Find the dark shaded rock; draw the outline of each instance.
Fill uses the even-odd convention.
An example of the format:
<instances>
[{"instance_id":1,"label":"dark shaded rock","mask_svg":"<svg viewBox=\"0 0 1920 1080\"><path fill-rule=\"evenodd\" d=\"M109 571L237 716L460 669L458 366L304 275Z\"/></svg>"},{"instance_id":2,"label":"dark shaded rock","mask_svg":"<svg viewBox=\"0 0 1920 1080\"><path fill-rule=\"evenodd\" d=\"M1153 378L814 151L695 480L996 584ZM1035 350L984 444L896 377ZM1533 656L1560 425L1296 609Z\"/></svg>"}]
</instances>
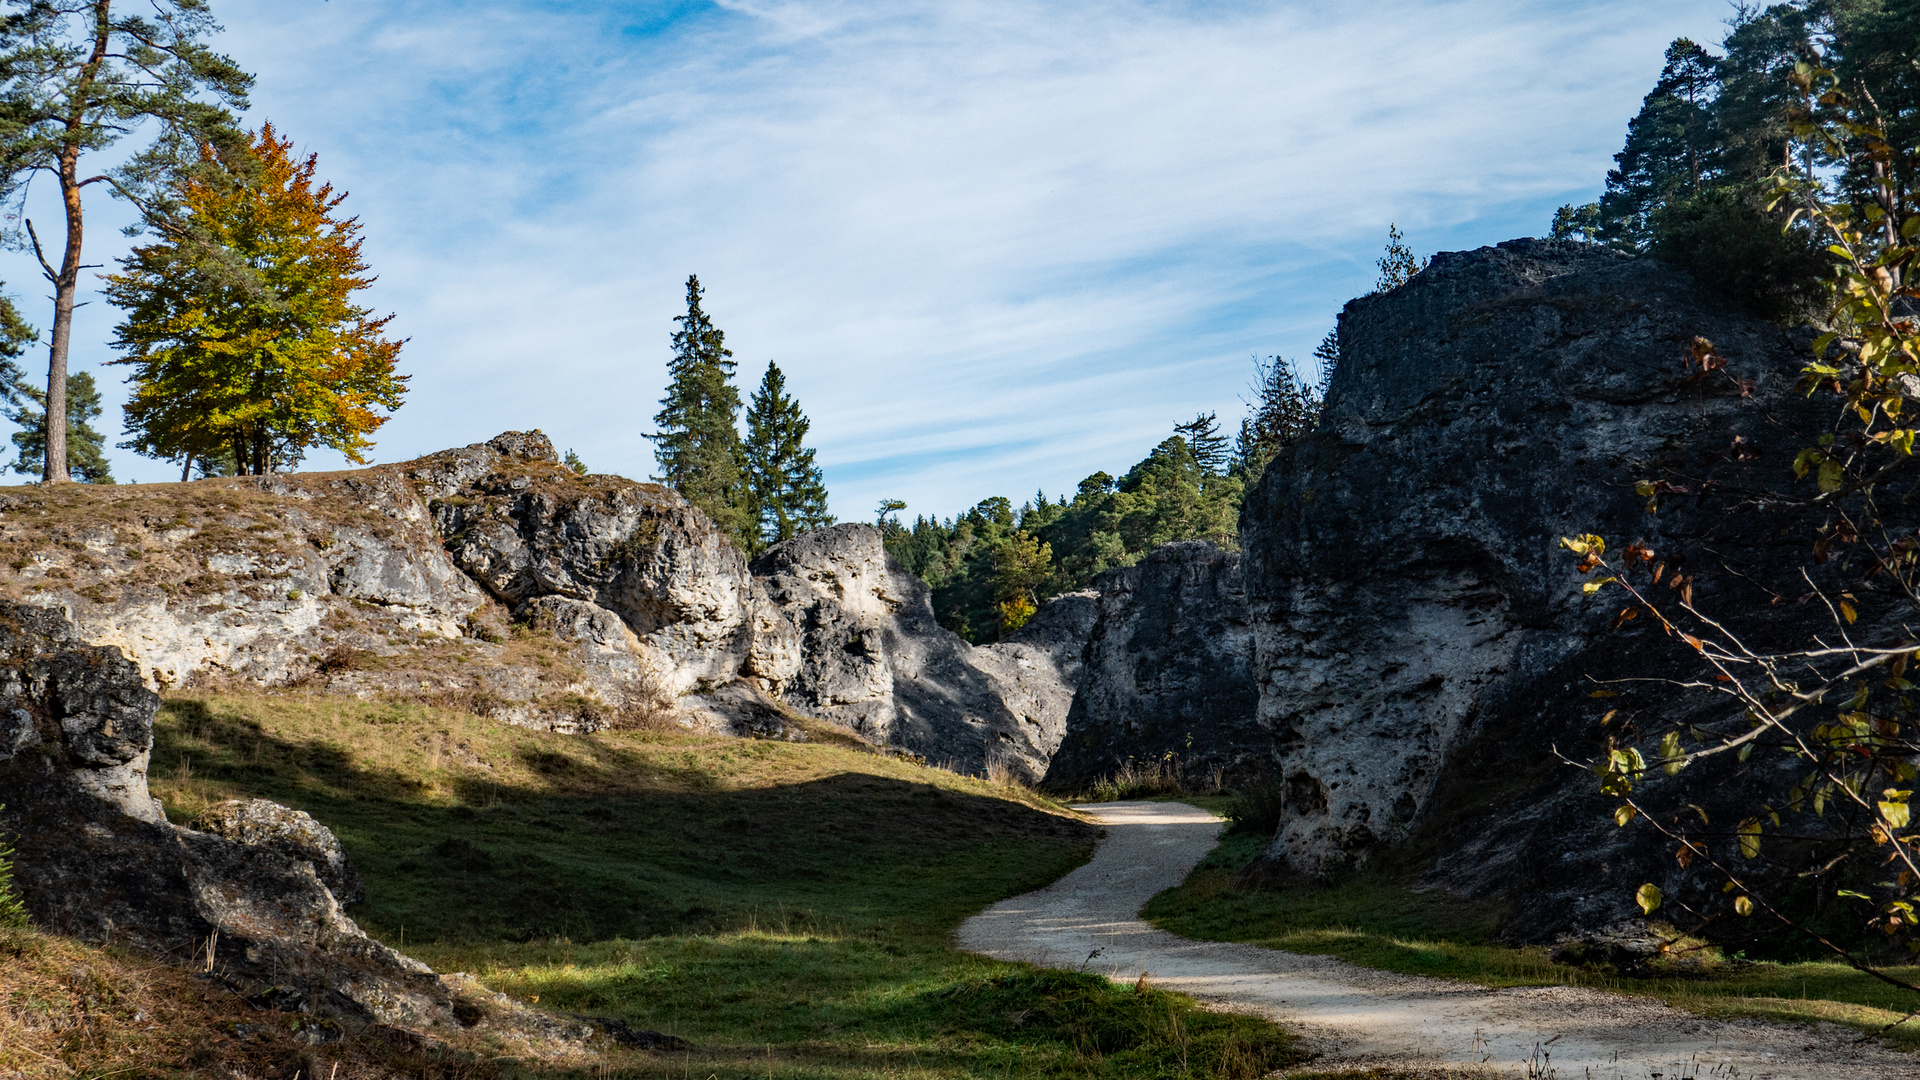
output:
<instances>
[{"instance_id":1,"label":"dark shaded rock","mask_svg":"<svg viewBox=\"0 0 1920 1080\"><path fill-rule=\"evenodd\" d=\"M0 605L0 771L31 780L43 799L99 804L147 823L164 821L164 813L147 791L146 772L153 736L151 721L160 700L139 681L138 672L113 649L81 643L71 622L58 610L15 604ZM15 814L27 809L15 803ZM1 794L0 802L15 802Z\"/></svg>"},{"instance_id":2,"label":"dark shaded rock","mask_svg":"<svg viewBox=\"0 0 1920 1080\"><path fill-rule=\"evenodd\" d=\"M1340 321L1341 354L1321 426L1271 465L1243 509L1244 567L1260 682L1259 718L1276 740L1287 809L1263 865L1267 873L1316 875L1365 861L1403 841L1435 887L1512 899L1508 936L1533 942L1636 918L1631 892L1643 880L1678 898L1719 883L1678 868L1669 850L1638 830L1616 828L1589 775L1556 762L1554 749L1581 760L1603 749L1602 715L1651 725L1721 716L1714 698L1643 688L1596 701L1588 677L1695 674L1690 656L1641 620L1613 628L1618 603L1584 599L1560 537L1590 532L1648 543L1695 582L1695 603L1710 611L1754 616L1741 624L1756 646L1801 645L1825 618L1818 606L1773 602L1801 597L1810 523L1788 517L1770 495L1792 484L1792 455L1811 441L1823 408L1793 390L1807 337L1749 317L1672 267L1587 246L1521 241L1441 256L1405 287L1349 303ZM1727 755L1645 787L1650 806L1732 812L1785 787L1792 764L1772 755L1741 765ZM1713 340L1741 380L1691 377L1683 360L1695 334ZM1637 479L1663 478L1688 487L1649 516L1632 486ZM1887 594L1861 582L1849 577L1870 620L1888 609ZM1825 587L1842 582L1843 558L1814 572ZM1880 504L1899 505L1905 482Z\"/></svg>"},{"instance_id":3,"label":"dark shaded rock","mask_svg":"<svg viewBox=\"0 0 1920 1080\"><path fill-rule=\"evenodd\" d=\"M263 799L226 801L206 809L192 823L195 829L241 843L268 848L292 859L308 863L340 904L351 904L364 899L364 888L333 832L303 811L294 810Z\"/></svg>"},{"instance_id":4,"label":"dark shaded rock","mask_svg":"<svg viewBox=\"0 0 1920 1080\"><path fill-rule=\"evenodd\" d=\"M1268 732L1256 719L1258 692L1253 667L1253 636L1241 578L1240 557L1202 540L1156 547L1136 565L1100 574L1085 595L1088 608L1083 665L1076 675L1077 692L1067 718L1065 736L1046 773L1045 785L1058 790L1078 790L1132 761L1173 760L1189 777L1206 778L1218 773L1236 782L1255 780L1271 770L1276 748Z\"/></svg>"},{"instance_id":5,"label":"dark shaded rock","mask_svg":"<svg viewBox=\"0 0 1920 1080\"><path fill-rule=\"evenodd\" d=\"M28 911L46 929L95 941L114 941L181 958L251 995L268 993L279 1006L419 1028L452 1022L450 995L426 967L366 937L345 915L308 857L291 858L276 844L245 844L166 823L145 785L157 696L142 686L137 668L113 649L80 644L65 616L50 610L0 603L0 713L13 722L15 750L0 765L0 831L15 839L14 874ZM31 726L33 738L18 738L21 726Z\"/></svg>"}]
</instances>

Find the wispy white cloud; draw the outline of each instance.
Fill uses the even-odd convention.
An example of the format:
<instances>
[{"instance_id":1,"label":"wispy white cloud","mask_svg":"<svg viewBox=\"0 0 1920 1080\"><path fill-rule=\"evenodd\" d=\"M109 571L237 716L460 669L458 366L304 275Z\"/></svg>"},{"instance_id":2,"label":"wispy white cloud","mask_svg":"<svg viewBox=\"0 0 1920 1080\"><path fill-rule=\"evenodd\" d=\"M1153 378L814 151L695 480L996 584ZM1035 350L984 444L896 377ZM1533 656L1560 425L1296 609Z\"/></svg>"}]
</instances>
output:
<instances>
[{"instance_id":1,"label":"wispy white cloud","mask_svg":"<svg viewBox=\"0 0 1920 1080\"><path fill-rule=\"evenodd\" d=\"M1305 356L1345 299L1366 288L1389 220L1423 249L1470 246L1541 231L1555 204L1591 195L1671 36L1715 37L1728 8L1718 0L1616 0L1610 3L1014 3L995 0L869 4L729 0L717 6L428 0L222 0L227 47L261 78L254 109L312 149L366 223L379 307L399 312L413 397L381 435L384 461L527 426L543 427L598 468L644 477L652 468L647 431L685 274L699 272L749 388L767 359L778 359L808 414L840 515L861 518L880 496L904 497L915 511L950 513L986 495L1068 490L1090 471L1125 469L1176 422L1206 408L1237 416L1253 353ZM83 332L102 342L112 313L96 307ZM121 471L159 479L165 467L122 459Z\"/></svg>"}]
</instances>

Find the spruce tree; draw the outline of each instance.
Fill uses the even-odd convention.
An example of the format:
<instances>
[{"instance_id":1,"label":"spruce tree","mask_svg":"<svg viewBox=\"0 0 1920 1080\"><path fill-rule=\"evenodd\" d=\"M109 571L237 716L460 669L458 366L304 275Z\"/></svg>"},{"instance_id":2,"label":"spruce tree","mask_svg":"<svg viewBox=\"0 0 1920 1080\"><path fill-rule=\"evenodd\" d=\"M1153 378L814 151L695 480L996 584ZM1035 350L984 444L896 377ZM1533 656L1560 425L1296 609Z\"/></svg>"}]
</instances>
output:
<instances>
[{"instance_id":1,"label":"spruce tree","mask_svg":"<svg viewBox=\"0 0 1920 1080\"><path fill-rule=\"evenodd\" d=\"M659 430L651 436L660 473L653 478L672 487L711 517L717 526L743 548L754 547L754 533L741 466L741 448L736 424L742 400L731 380L736 365L724 343L724 336L700 306L704 289L695 275L686 280L686 313L674 318L681 326L672 336L673 356L668 365L670 383L654 421Z\"/></svg>"},{"instance_id":2,"label":"spruce tree","mask_svg":"<svg viewBox=\"0 0 1920 1080\"><path fill-rule=\"evenodd\" d=\"M1317 384L1320 394L1324 394L1340 358L1338 330L1330 330L1316 347L1313 355L1318 364L1317 377Z\"/></svg>"},{"instance_id":3,"label":"spruce tree","mask_svg":"<svg viewBox=\"0 0 1920 1080\"><path fill-rule=\"evenodd\" d=\"M814 464L815 451L803 445L810 424L793 398L785 393L783 372L771 361L757 391L753 394L747 417L748 436L745 445L745 478L756 526L754 551L792 538L801 533L833 524L834 518L827 512L828 494L821 469ZM884 503L881 515L883 522L887 511Z\"/></svg>"}]
</instances>

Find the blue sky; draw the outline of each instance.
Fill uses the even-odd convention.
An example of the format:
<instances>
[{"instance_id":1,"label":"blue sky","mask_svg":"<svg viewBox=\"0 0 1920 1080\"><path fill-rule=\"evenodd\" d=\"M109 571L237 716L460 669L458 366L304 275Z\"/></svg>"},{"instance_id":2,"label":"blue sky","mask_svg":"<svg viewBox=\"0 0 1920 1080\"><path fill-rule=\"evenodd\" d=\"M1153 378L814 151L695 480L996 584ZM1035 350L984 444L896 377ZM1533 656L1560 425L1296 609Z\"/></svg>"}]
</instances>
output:
<instances>
[{"instance_id":1,"label":"blue sky","mask_svg":"<svg viewBox=\"0 0 1920 1080\"><path fill-rule=\"evenodd\" d=\"M648 441L685 276L698 272L748 392L774 359L807 413L838 516L866 520L881 497L903 498L913 513L952 514L987 496L1069 492L1094 470L1122 471L1197 410L1237 423L1256 353L1305 360L1345 300L1368 289L1390 222L1424 255L1543 233L1556 205L1591 199L1673 36L1718 41L1732 8L1722 0L1581 2L1139 3L1130 0L648 3L479 0L214 0L224 48L259 78L249 121L270 120L318 160L365 225L373 307L395 313L412 394L378 438L375 461L392 461L536 426L601 470L644 479L654 468ZM115 312L100 301L79 312L75 365L101 373L117 440L119 369L102 369ZM125 209L96 193L89 204L88 262L106 263L125 251ZM3 253L0 274L36 326L50 322L51 305L27 258ZM115 450L116 475L148 482L178 477L168 466Z\"/></svg>"}]
</instances>

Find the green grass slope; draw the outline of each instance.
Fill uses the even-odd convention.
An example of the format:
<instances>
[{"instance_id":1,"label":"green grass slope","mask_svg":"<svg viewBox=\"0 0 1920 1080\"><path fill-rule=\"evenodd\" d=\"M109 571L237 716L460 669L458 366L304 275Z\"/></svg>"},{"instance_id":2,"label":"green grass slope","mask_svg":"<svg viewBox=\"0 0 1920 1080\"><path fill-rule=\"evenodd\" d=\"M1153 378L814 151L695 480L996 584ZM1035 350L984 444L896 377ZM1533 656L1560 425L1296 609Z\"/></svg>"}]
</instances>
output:
<instances>
[{"instance_id":1,"label":"green grass slope","mask_svg":"<svg viewBox=\"0 0 1920 1080\"><path fill-rule=\"evenodd\" d=\"M349 911L368 931L443 970L469 970L494 989L561 1011L610 1016L689 1039L698 1048L669 1062L637 1054L612 1072L727 1077L1255 1077L1299 1059L1284 1031L1258 1019L1213 1013L1150 987L1115 986L1097 977L994 962L952 949L953 927L984 905L1047 883L1088 858L1098 830L1027 790L965 778L843 745L774 743L637 731L586 737L539 733L426 706L275 693L256 696L172 695L157 720L152 786L178 822L222 798L263 796L310 812L338 834L367 883L367 900Z\"/></svg>"}]
</instances>

